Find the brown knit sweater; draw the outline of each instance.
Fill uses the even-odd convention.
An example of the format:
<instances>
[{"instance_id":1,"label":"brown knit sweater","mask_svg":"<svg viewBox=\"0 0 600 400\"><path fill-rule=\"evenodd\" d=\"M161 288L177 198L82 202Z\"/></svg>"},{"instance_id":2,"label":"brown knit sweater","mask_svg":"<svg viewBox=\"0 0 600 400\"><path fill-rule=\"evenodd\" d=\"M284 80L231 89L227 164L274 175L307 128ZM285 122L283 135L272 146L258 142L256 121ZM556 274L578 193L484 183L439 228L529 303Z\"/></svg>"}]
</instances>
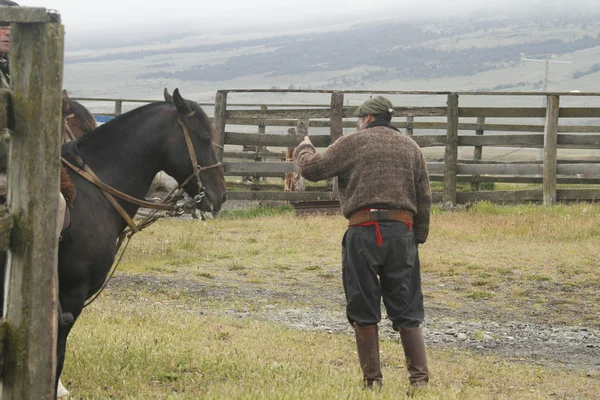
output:
<instances>
[{"instance_id":1,"label":"brown knit sweater","mask_svg":"<svg viewBox=\"0 0 600 400\"><path fill-rule=\"evenodd\" d=\"M387 127L380 126L343 136L321 153L317 153L314 145L302 144L295 149L294 160L299 174L311 181L319 181L337 176L340 194L341 211L347 219L355 211L370 206L376 206L407 210L414 215L414 232L417 243L424 243L428 237L431 202L431 194L426 163L419 147L410 137Z\"/></svg>"}]
</instances>

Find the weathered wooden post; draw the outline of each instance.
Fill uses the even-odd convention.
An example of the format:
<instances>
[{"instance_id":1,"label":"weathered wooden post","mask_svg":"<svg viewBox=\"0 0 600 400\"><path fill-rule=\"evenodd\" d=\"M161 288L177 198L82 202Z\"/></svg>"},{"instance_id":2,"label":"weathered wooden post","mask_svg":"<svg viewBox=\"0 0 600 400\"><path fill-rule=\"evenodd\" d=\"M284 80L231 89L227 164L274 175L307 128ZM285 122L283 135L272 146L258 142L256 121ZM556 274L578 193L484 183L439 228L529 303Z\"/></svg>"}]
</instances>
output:
<instances>
[{"instance_id":1,"label":"weathered wooden post","mask_svg":"<svg viewBox=\"0 0 600 400\"><path fill-rule=\"evenodd\" d=\"M409 136L413 136L414 132L413 124L414 122L414 116L407 116L406 119L407 124L406 125L406 134Z\"/></svg>"},{"instance_id":2,"label":"weathered wooden post","mask_svg":"<svg viewBox=\"0 0 600 400\"><path fill-rule=\"evenodd\" d=\"M8 291L6 298L6 317L7 321L5 363L1 399L53 399L56 364L57 316L58 207L59 185L61 118L61 99L64 35L59 15L48 12L44 9L11 7L2 11L2 19L13 23L10 68L12 72L11 86L14 121L12 128L8 175L8 207L15 221L7 263Z\"/></svg>"},{"instance_id":3,"label":"weathered wooden post","mask_svg":"<svg viewBox=\"0 0 600 400\"><path fill-rule=\"evenodd\" d=\"M296 191L295 179L296 173L292 172L286 172L284 175L284 192L292 192ZM286 147L286 153L285 162L293 162L293 157L294 147ZM290 135L296 135L296 128L289 128L287 133Z\"/></svg>"},{"instance_id":4,"label":"weathered wooden post","mask_svg":"<svg viewBox=\"0 0 600 400\"><path fill-rule=\"evenodd\" d=\"M545 127L544 134L543 169L543 202L545 206L556 205L557 195L557 138L559 119L559 95L549 95L547 103Z\"/></svg>"},{"instance_id":5,"label":"weathered wooden post","mask_svg":"<svg viewBox=\"0 0 600 400\"><path fill-rule=\"evenodd\" d=\"M115 100L115 102L114 113L115 117L121 115L122 113L122 103L124 103L120 100Z\"/></svg>"},{"instance_id":6,"label":"weathered wooden post","mask_svg":"<svg viewBox=\"0 0 600 400\"><path fill-rule=\"evenodd\" d=\"M343 136L343 116L344 94L338 91L334 91L331 96L330 117L330 126L331 142L332 144L341 137ZM332 184L332 195L334 199L339 199L339 192L337 178L334 178Z\"/></svg>"},{"instance_id":7,"label":"weathered wooden post","mask_svg":"<svg viewBox=\"0 0 600 400\"><path fill-rule=\"evenodd\" d=\"M217 158L218 162L223 162L223 158L225 138L225 131L227 115L227 92L222 91L218 91L216 95L215 103L214 116L214 125L217 135L215 139L217 145L215 151Z\"/></svg>"},{"instance_id":8,"label":"weathered wooden post","mask_svg":"<svg viewBox=\"0 0 600 400\"><path fill-rule=\"evenodd\" d=\"M486 117L482 116L477 118L477 124L476 135L483 135L484 133L483 125L485 124L485 118ZM474 146L474 158L475 164L482 160L482 146ZM471 191L480 191L480 184L478 181L479 175L474 175L471 184Z\"/></svg>"},{"instance_id":9,"label":"weathered wooden post","mask_svg":"<svg viewBox=\"0 0 600 400\"><path fill-rule=\"evenodd\" d=\"M455 206L456 202L458 158L458 125L459 115L458 111L459 101L459 96L455 93L448 94L447 107L447 138L444 161L445 162L444 175L444 181L443 200L444 204L449 204Z\"/></svg>"},{"instance_id":10,"label":"weathered wooden post","mask_svg":"<svg viewBox=\"0 0 600 400\"><path fill-rule=\"evenodd\" d=\"M299 119L297 122L296 132L298 135L307 136L309 133L309 119ZM301 191L299 192L305 191L305 179L300 175L296 173L293 173L294 183L294 191ZM292 151L293 154L293 148Z\"/></svg>"},{"instance_id":11,"label":"weathered wooden post","mask_svg":"<svg viewBox=\"0 0 600 400\"><path fill-rule=\"evenodd\" d=\"M266 132L265 118L263 116L259 117L258 130L258 134L265 134ZM252 182L252 190L259 190L259 186L261 177L257 174L254 174ZM263 161L259 155L265 148L261 146L256 146L255 155L255 162ZM267 105L260 105L260 109L262 113L266 113L267 109Z\"/></svg>"}]
</instances>

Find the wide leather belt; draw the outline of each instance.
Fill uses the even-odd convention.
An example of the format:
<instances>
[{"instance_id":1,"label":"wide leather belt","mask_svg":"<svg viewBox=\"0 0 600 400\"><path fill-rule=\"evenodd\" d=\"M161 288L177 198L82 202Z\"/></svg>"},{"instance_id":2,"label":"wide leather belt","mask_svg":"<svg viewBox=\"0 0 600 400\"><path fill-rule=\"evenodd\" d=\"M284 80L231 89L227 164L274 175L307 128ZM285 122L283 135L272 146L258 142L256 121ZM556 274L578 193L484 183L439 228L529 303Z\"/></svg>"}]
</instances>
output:
<instances>
[{"instance_id":1,"label":"wide leather belt","mask_svg":"<svg viewBox=\"0 0 600 400\"><path fill-rule=\"evenodd\" d=\"M408 225L413 225L413 216L408 211L397 209L371 209L367 208L354 212L349 219L349 225L357 225L377 221L397 221L402 222Z\"/></svg>"}]
</instances>

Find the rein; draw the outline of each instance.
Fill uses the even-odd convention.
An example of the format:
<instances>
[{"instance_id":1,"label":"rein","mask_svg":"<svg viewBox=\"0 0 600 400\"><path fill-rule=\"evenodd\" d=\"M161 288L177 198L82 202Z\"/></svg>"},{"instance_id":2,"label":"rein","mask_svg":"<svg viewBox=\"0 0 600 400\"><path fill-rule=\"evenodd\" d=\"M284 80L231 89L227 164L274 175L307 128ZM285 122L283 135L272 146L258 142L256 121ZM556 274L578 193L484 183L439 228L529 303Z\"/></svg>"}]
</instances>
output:
<instances>
[{"instance_id":1,"label":"rein","mask_svg":"<svg viewBox=\"0 0 600 400\"><path fill-rule=\"evenodd\" d=\"M178 216L190 211L200 203L206 194L206 189L201 185L200 172L222 166L220 162L202 168L198 163L195 150L188 129L179 119L178 121L182 128L194 172L175 188L159 203L155 203L141 200L126 194L104 183L100 179L81 157L77 156L77 161L82 167L76 166L61 156L61 161L68 167L83 178L97 187L126 222L129 228L119 234L115 253L117 255L126 237L127 242L112 270L99 291L88 301L84 304L84 308L93 303L106 287L119 265L133 235L149 226L164 216ZM119 198L129 203L154 210L137 225L120 204L115 197ZM192 178L196 179L198 186L198 194L193 198L182 204L178 204L178 200L182 198L185 191L184 186L188 184ZM72 138L72 133L68 127L67 118L72 117L72 114L65 118L68 133ZM166 215L158 214L158 211L165 211ZM192 111L187 117L193 116L196 111Z\"/></svg>"},{"instance_id":2,"label":"rein","mask_svg":"<svg viewBox=\"0 0 600 400\"><path fill-rule=\"evenodd\" d=\"M75 117L75 113L71 113L64 118L64 123L65 129L71 141L74 140L76 140L76 138L69 125L69 121L68 120Z\"/></svg>"}]
</instances>

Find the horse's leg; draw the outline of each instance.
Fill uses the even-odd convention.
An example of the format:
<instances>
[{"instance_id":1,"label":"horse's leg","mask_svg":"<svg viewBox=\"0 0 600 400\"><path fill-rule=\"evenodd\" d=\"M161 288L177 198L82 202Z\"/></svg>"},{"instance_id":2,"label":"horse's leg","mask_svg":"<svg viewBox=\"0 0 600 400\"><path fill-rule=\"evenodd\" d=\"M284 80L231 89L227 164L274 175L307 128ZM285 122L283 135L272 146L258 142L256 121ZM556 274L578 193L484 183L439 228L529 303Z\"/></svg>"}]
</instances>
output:
<instances>
[{"instance_id":1,"label":"horse's leg","mask_svg":"<svg viewBox=\"0 0 600 400\"><path fill-rule=\"evenodd\" d=\"M61 387L66 393L67 398L69 394L60 381L60 378L64 364L67 340L69 334L75 322L82 311L87 293L87 287L81 287L76 290L73 290L66 293L60 293L60 311L58 327L57 348L57 357L56 384L57 394L56 398L60 398L61 393L59 391Z\"/></svg>"},{"instance_id":2,"label":"horse's leg","mask_svg":"<svg viewBox=\"0 0 600 400\"><path fill-rule=\"evenodd\" d=\"M69 391L66 389L59 378L57 386L57 393L56 395L57 399L68 399L70 395Z\"/></svg>"}]
</instances>

